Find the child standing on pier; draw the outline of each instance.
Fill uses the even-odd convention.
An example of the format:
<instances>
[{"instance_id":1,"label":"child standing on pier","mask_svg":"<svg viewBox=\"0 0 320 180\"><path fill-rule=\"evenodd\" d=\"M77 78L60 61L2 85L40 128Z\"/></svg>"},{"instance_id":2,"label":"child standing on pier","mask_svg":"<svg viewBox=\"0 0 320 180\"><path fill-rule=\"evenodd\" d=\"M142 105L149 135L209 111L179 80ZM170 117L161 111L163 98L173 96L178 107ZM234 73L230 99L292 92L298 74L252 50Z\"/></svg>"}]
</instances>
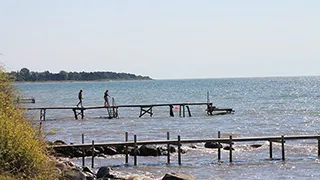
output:
<instances>
[{"instance_id":1,"label":"child standing on pier","mask_svg":"<svg viewBox=\"0 0 320 180\"><path fill-rule=\"evenodd\" d=\"M107 89L104 94L104 98L105 102L104 101L104 106L109 106L108 96L109 98L110 96L108 94L108 89Z\"/></svg>"},{"instance_id":2,"label":"child standing on pier","mask_svg":"<svg viewBox=\"0 0 320 180\"><path fill-rule=\"evenodd\" d=\"M78 92L78 97L79 101L77 105L78 108L79 106L80 104L82 108L83 107L82 102L83 97L82 96L82 90L80 90L79 94Z\"/></svg>"}]
</instances>

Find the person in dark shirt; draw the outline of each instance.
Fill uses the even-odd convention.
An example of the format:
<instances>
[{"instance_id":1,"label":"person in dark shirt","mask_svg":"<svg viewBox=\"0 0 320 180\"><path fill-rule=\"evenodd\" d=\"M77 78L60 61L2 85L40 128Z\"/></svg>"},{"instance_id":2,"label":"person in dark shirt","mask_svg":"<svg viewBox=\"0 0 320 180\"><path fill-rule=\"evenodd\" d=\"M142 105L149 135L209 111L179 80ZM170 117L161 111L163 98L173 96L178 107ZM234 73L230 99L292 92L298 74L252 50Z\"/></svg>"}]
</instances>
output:
<instances>
[{"instance_id":1,"label":"person in dark shirt","mask_svg":"<svg viewBox=\"0 0 320 180\"><path fill-rule=\"evenodd\" d=\"M83 107L82 102L83 97L82 96L82 90L80 90L78 94L78 97L79 101L77 105L78 108L80 104L81 107Z\"/></svg>"},{"instance_id":2,"label":"person in dark shirt","mask_svg":"<svg viewBox=\"0 0 320 180\"><path fill-rule=\"evenodd\" d=\"M107 89L104 94L104 98L105 102L104 101L104 106L109 106L109 102L108 97L110 97L108 93L108 89Z\"/></svg>"}]
</instances>

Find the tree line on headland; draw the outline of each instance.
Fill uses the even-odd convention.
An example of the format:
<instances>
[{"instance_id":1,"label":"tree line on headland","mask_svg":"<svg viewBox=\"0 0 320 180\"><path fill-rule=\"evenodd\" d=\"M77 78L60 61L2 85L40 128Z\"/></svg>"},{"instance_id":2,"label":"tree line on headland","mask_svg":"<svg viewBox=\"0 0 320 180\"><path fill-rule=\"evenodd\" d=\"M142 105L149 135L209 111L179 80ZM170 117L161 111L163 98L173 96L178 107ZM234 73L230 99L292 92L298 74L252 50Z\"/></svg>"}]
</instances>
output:
<instances>
[{"instance_id":1,"label":"tree line on headland","mask_svg":"<svg viewBox=\"0 0 320 180\"><path fill-rule=\"evenodd\" d=\"M21 70L16 72L14 71L8 73L9 76L11 80L16 81L34 81L32 82L41 81L83 81L104 80L151 80L151 78L147 76L144 76L127 73L105 72L71 72L61 71L58 73L52 73L48 71L41 72L37 72L31 71L30 70L26 68L22 68Z\"/></svg>"}]
</instances>

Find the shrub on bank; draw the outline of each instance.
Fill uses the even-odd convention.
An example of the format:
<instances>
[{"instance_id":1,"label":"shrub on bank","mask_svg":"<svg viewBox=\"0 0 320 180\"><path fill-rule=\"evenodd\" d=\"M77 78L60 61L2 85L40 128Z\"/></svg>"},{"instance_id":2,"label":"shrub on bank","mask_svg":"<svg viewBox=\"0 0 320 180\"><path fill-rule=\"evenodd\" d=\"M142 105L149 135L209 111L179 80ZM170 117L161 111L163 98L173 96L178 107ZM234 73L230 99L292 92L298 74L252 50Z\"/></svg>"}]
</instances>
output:
<instances>
[{"instance_id":1,"label":"shrub on bank","mask_svg":"<svg viewBox=\"0 0 320 180\"><path fill-rule=\"evenodd\" d=\"M23 111L17 108L14 101L16 99L14 89L8 79L8 78L2 69L0 69L0 179L56 179L57 175L54 164L47 156L47 149L45 144L38 135L37 131L33 128L31 122L26 119L23 114Z\"/></svg>"}]
</instances>

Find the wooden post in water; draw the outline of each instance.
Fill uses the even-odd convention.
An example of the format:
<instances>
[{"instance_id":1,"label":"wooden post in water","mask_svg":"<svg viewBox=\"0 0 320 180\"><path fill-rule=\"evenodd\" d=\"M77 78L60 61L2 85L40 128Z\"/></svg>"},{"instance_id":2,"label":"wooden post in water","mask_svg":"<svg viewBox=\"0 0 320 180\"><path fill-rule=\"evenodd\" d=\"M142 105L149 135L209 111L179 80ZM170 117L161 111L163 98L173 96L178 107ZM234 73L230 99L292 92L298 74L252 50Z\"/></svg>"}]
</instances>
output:
<instances>
[{"instance_id":1,"label":"wooden post in water","mask_svg":"<svg viewBox=\"0 0 320 180\"><path fill-rule=\"evenodd\" d=\"M272 146L272 142L273 141L269 140L269 150L270 156L269 156L271 160L273 159Z\"/></svg>"},{"instance_id":2,"label":"wooden post in water","mask_svg":"<svg viewBox=\"0 0 320 180\"><path fill-rule=\"evenodd\" d=\"M229 162L232 163L232 135L230 135L230 143L229 148L230 146L229 155Z\"/></svg>"},{"instance_id":3,"label":"wooden post in water","mask_svg":"<svg viewBox=\"0 0 320 180\"><path fill-rule=\"evenodd\" d=\"M178 163L181 167L181 144L180 135L178 135Z\"/></svg>"},{"instance_id":4,"label":"wooden post in water","mask_svg":"<svg viewBox=\"0 0 320 180\"><path fill-rule=\"evenodd\" d=\"M191 117L192 116L190 110L189 106L188 105L186 106L188 113L189 117Z\"/></svg>"},{"instance_id":5,"label":"wooden post in water","mask_svg":"<svg viewBox=\"0 0 320 180\"><path fill-rule=\"evenodd\" d=\"M76 109L75 108L71 109L73 110L75 119L77 120L78 119Z\"/></svg>"},{"instance_id":6,"label":"wooden post in water","mask_svg":"<svg viewBox=\"0 0 320 180\"><path fill-rule=\"evenodd\" d=\"M167 164L170 164L170 145L168 142L167 147ZM167 134L167 140L170 140L170 135L168 131Z\"/></svg>"},{"instance_id":7,"label":"wooden post in water","mask_svg":"<svg viewBox=\"0 0 320 180\"><path fill-rule=\"evenodd\" d=\"M82 150L82 166L85 167L85 151L83 147ZM84 134L82 134L82 144L84 144Z\"/></svg>"},{"instance_id":8,"label":"wooden post in water","mask_svg":"<svg viewBox=\"0 0 320 180\"><path fill-rule=\"evenodd\" d=\"M185 105L183 105L183 117L185 117Z\"/></svg>"},{"instance_id":9,"label":"wooden post in water","mask_svg":"<svg viewBox=\"0 0 320 180\"><path fill-rule=\"evenodd\" d=\"M82 107L81 112L81 118L84 119L84 109Z\"/></svg>"},{"instance_id":10,"label":"wooden post in water","mask_svg":"<svg viewBox=\"0 0 320 180\"><path fill-rule=\"evenodd\" d=\"M125 164L128 164L128 145L126 145L125 148ZM125 140L127 143L128 139L128 132L125 132Z\"/></svg>"},{"instance_id":11,"label":"wooden post in water","mask_svg":"<svg viewBox=\"0 0 320 180\"><path fill-rule=\"evenodd\" d=\"M318 137L318 156L320 156L320 139Z\"/></svg>"},{"instance_id":12,"label":"wooden post in water","mask_svg":"<svg viewBox=\"0 0 320 180\"><path fill-rule=\"evenodd\" d=\"M137 137L138 136L134 135L134 166L137 166Z\"/></svg>"},{"instance_id":13,"label":"wooden post in water","mask_svg":"<svg viewBox=\"0 0 320 180\"><path fill-rule=\"evenodd\" d=\"M218 162L221 162L221 152L220 143L218 143ZM218 138L222 137L221 136L221 134L219 130L218 132Z\"/></svg>"},{"instance_id":14,"label":"wooden post in water","mask_svg":"<svg viewBox=\"0 0 320 180\"><path fill-rule=\"evenodd\" d=\"M94 168L94 140L92 140L92 168Z\"/></svg>"},{"instance_id":15,"label":"wooden post in water","mask_svg":"<svg viewBox=\"0 0 320 180\"><path fill-rule=\"evenodd\" d=\"M46 117L46 109L40 109L40 122L41 120L45 121Z\"/></svg>"},{"instance_id":16,"label":"wooden post in water","mask_svg":"<svg viewBox=\"0 0 320 180\"><path fill-rule=\"evenodd\" d=\"M173 109L173 105L169 105L169 111L170 117L174 117Z\"/></svg>"},{"instance_id":17,"label":"wooden post in water","mask_svg":"<svg viewBox=\"0 0 320 180\"><path fill-rule=\"evenodd\" d=\"M285 161L285 151L284 146L285 140L284 139L284 135L281 136L282 152L282 161Z\"/></svg>"}]
</instances>

